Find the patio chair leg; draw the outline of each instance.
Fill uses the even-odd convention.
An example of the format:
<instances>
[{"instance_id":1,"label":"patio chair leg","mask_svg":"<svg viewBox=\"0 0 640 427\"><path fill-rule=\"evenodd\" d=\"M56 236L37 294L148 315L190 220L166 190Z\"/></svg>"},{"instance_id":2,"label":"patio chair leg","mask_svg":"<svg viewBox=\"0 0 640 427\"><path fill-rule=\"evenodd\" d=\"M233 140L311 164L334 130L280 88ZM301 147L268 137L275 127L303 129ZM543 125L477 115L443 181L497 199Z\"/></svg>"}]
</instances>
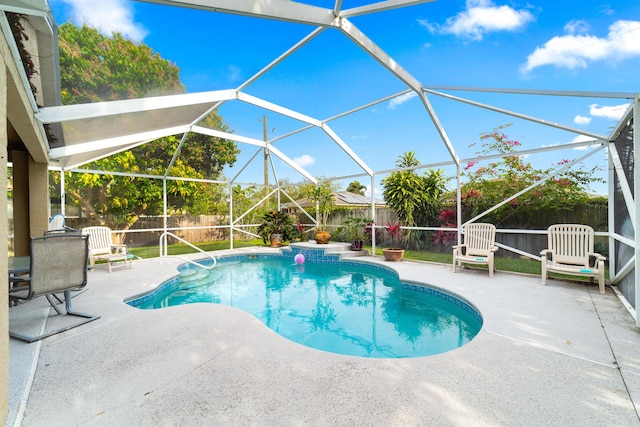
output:
<instances>
[{"instance_id":1,"label":"patio chair leg","mask_svg":"<svg viewBox=\"0 0 640 427\"><path fill-rule=\"evenodd\" d=\"M57 306L57 304L53 301L53 297L54 298L60 302L58 303L62 303L62 301L54 294L46 294L46 296L45 296L50 305L51 305L58 315L59 315L63 314Z\"/></svg>"},{"instance_id":2,"label":"patio chair leg","mask_svg":"<svg viewBox=\"0 0 640 427\"><path fill-rule=\"evenodd\" d=\"M84 320L38 336L29 336L13 332L9 333L10 337L29 343L35 342L43 339L85 324L98 319L102 316L93 315L76 312L71 308L71 291L68 290L64 291L65 297L65 302L66 314L68 315L85 318ZM61 314L55 306L53 307L60 314ZM51 304L49 298L49 294L47 298Z\"/></svg>"}]
</instances>

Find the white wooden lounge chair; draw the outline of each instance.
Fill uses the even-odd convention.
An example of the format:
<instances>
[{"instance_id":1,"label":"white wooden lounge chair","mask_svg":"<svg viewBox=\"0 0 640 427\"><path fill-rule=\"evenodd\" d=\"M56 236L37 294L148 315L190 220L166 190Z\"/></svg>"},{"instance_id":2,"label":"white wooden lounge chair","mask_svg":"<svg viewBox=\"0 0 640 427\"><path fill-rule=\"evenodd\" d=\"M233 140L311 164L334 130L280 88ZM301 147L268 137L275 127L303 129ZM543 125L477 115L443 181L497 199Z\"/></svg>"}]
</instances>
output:
<instances>
[{"instance_id":1,"label":"white wooden lounge chair","mask_svg":"<svg viewBox=\"0 0 640 427\"><path fill-rule=\"evenodd\" d=\"M89 236L89 262L92 269L94 268L96 260L102 260L107 261L109 272L112 272L112 264L115 262L123 262L126 268L127 263L132 269L132 255L127 253L126 245L122 244L116 244L112 243L112 232L110 228L105 226L92 226L82 228L82 234Z\"/></svg>"},{"instance_id":2,"label":"white wooden lounge chair","mask_svg":"<svg viewBox=\"0 0 640 427\"><path fill-rule=\"evenodd\" d=\"M570 275L590 277L592 283L594 278L598 278L599 289L600 293L605 293L605 284L604 275L606 258L600 254L594 252L594 229L588 225L572 224L557 224L548 227L548 248L541 251L542 273L542 284L545 285L549 272L555 272Z\"/></svg>"},{"instance_id":3,"label":"white wooden lounge chair","mask_svg":"<svg viewBox=\"0 0 640 427\"><path fill-rule=\"evenodd\" d=\"M10 336L26 342L36 341L98 319L98 316L76 312L72 309L71 291L82 289L87 285L87 269L88 247L87 237L79 234L61 233L31 239L30 271L28 276L10 277L9 298L16 301L26 302L44 294L59 316L65 314L52 299L55 292L64 292L66 315L81 317L81 321L35 336L30 336L10 329Z\"/></svg>"},{"instance_id":4,"label":"white wooden lounge chair","mask_svg":"<svg viewBox=\"0 0 640 427\"><path fill-rule=\"evenodd\" d=\"M453 271L455 274L457 265L466 264L476 264L480 265L484 264L488 265L489 273L489 277L493 277L494 271L494 254L498 248L495 244L495 237L496 229L493 224L483 223L472 223L463 227L464 240L463 244L453 246Z\"/></svg>"}]
</instances>

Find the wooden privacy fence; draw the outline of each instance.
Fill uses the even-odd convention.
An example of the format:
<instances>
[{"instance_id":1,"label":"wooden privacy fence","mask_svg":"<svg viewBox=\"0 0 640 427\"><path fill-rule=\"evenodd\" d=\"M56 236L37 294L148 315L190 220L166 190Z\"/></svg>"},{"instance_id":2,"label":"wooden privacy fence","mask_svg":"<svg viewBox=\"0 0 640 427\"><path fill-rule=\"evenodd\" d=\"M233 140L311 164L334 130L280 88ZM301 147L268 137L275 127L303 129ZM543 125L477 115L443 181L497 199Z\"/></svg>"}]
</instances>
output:
<instances>
[{"instance_id":1,"label":"wooden privacy fence","mask_svg":"<svg viewBox=\"0 0 640 427\"><path fill-rule=\"evenodd\" d=\"M558 223L575 223L591 225L596 231L606 231L607 227L608 210L606 204L590 203L571 210L549 210L537 212L525 212L494 225L499 229L546 231L547 226ZM190 242L194 243L229 239L228 218L222 215L203 215L197 216L175 215L167 218L168 227L173 233ZM139 218L130 231L126 232L124 243L132 247L158 245L158 240L163 231L163 217L148 216ZM546 234L525 234L516 232L512 233L497 233L496 242L536 255L547 246ZM455 232L448 233L449 241L444 243L435 243L436 231L423 230L419 232L420 248L429 251L448 253L457 241ZM371 218L371 208L357 208L355 209L340 209L331 213L328 220L329 229L334 231L349 217ZM382 227L388 222L396 223L396 215L385 206L375 209L377 226ZM92 224L85 218L67 218L67 225L78 229ZM606 237L596 236L596 250L606 256L607 246ZM389 234L380 229L377 234L377 243L383 246L389 243ZM509 257L518 257L515 253L500 249L496 256ZM307 216L299 215L298 220L306 225L312 223ZM234 239L245 238L246 234L234 233Z\"/></svg>"},{"instance_id":2,"label":"wooden privacy fence","mask_svg":"<svg viewBox=\"0 0 640 427\"><path fill-rule=\"evenodd\" d=\"M170 231L189 242L199 242L214 241L228 239L228 229L215 227L226 226L228 223L228 217L221 215L202 215L198 216L180 215L176 215L167 217L167 226ZM157 216L145 216L139 218L133 226L125 234L123 243L131 247L148 246L157 246L158 244L160 235L164 232L164 221L163 217ZM77 229L92 225L88 219L67 218L67 225ZM174 242L169 241L170 244Z\"/></svg>"}]
</instances>

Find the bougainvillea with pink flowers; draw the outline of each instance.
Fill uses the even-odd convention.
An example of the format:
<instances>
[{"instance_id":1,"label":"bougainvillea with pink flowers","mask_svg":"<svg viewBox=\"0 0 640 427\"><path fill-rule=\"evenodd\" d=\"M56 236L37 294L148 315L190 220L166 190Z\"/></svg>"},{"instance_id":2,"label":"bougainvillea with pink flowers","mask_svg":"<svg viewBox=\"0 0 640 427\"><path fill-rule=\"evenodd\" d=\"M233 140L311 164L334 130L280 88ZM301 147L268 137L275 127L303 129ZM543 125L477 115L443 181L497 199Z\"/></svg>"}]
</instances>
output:
<instances>
[{"instance_id":1,"label":"bougainvillea with pink flowers","mask_svg":"<svg viewBox=\"0 0 640 427\"><path fill-rule=\"evenodd\" d=\"M501 154L505 156L487 161L471 161L464 165L462 173L464 183L461 190L463 221L470 219L535 183L555 170L570 163L570 159L564 159L544 169L534 168L523 156L516 154L521 148L520 142L507 136L505 129L511 125L507 124L480 135L480 150L476 153L479 158ZM576 166L548 179L543 183L503 205L482 221L487 220L497 223L522 210L555 209L569 209L578 204L586 202L590 184L603 181L595 176L599 168L586 169L582 166Z\"/></svg>"}]
</instances>

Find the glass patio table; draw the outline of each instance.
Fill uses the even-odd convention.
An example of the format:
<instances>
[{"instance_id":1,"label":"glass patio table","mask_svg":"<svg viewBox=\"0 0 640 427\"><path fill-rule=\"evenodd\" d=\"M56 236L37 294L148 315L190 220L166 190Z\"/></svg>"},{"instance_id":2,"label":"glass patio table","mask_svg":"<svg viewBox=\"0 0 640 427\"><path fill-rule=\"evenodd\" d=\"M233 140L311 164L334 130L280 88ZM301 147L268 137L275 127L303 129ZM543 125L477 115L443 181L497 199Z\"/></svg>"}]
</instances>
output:
<instances>
[{"instance_id":1,"label":"glass patio table","mask_svg":"<svg viewBox=\"0 0 640 427\"><path fill-rule=\"evenodd\" d=\"M20 256L16 257L8 257L8 282L9 292L11 295L12 287L17 286L16 282L12 282L11 278L22 274L29 273L30 269L30 256ZM19 299L9 295L9 305L12 306L18 304ZM15 291L17 289L12 289Z\"/></svg>"},{"instance_id":2,"label":"glass patio table","mask_svg":"<svg viewBox=\"0 0 640 427\"><path fill-rule=\"evenodd\" d=\"M21 256L17 257L8 257L8 273L10 277L13 276L29 272L30 268L30 256Z\"/></svg>"}]
</instances>

